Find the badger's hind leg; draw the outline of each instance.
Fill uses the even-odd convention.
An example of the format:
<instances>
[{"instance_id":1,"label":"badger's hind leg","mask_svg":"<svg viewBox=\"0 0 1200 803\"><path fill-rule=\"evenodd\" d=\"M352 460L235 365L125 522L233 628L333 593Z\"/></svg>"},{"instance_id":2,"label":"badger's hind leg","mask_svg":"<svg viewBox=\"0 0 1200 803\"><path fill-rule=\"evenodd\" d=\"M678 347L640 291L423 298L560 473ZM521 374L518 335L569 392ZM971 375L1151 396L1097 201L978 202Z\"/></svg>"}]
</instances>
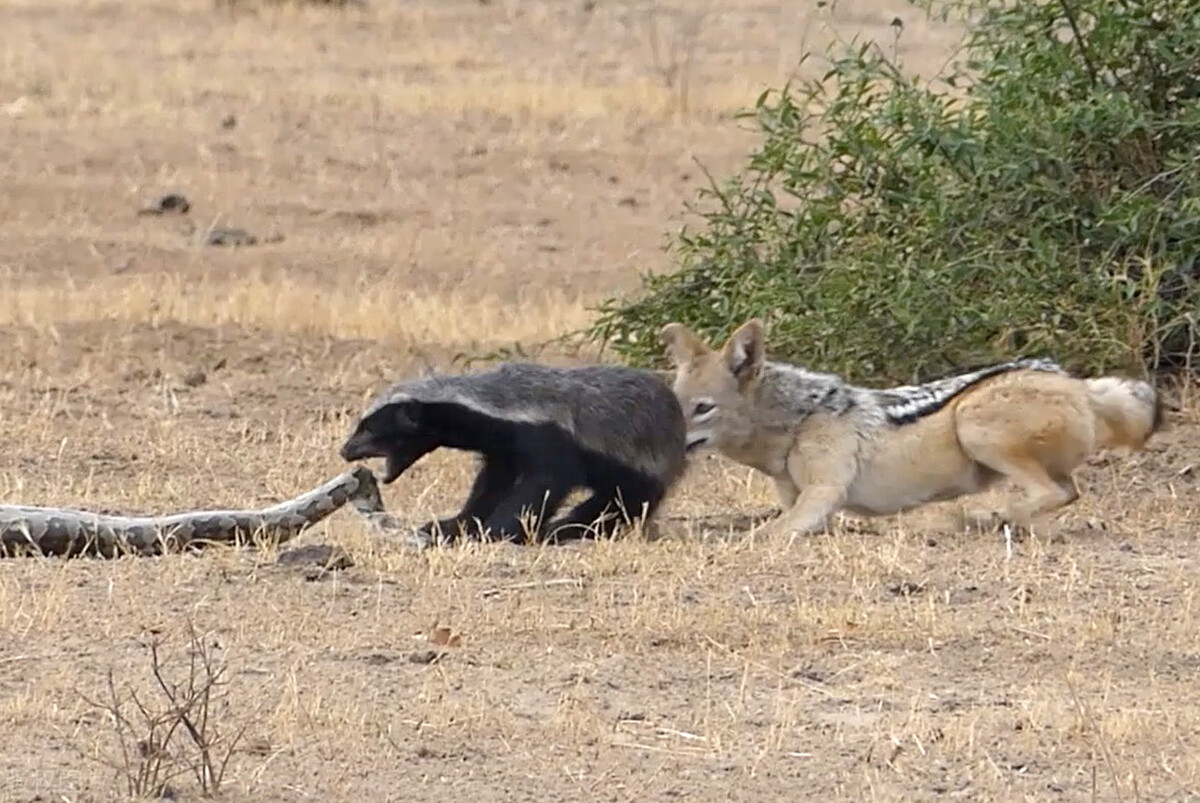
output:
<instances>
[{"instance_id":1,"label":"badger's hind leg","mask_svg":"<svg viewBox=\"0 0 1200 803\"><path fill-rule=\"evenodd\" d=\"M607 536L613 533L621 523L618 509L614 503L614 495L611 490L594 490L592 495L581 502L560 519L549 525L548 540L556 543Z\"/></svg>"},{"instance_id":2,"label":"badger's hind leg","mask_svg":"<svg viewBox=\"0 0 1200 803\"><path fill-rule=\"evenodd\" d=\"M639 520L648 521L653 515L666 492L660 483L639 473L622 471L617 480L591 486L593 494L550 526L550 539L557 543L575 540L612 537L621 528Z\"/></svg>"},{"instance_id":3,"label":"badger's hind leg","mask_svg":"<svg viewBox=\"0 0 1200 803\"><path fill-rule=\"evenodd\" d=\"M597 491L590 497L579 504L559 520L550 525L550 540L559 543L583 539L607 538L613 536L623 527L644 516L648 520L658 503L658 496L629 498L615 489L610 491Z\"/></svg>"}]
</instances>

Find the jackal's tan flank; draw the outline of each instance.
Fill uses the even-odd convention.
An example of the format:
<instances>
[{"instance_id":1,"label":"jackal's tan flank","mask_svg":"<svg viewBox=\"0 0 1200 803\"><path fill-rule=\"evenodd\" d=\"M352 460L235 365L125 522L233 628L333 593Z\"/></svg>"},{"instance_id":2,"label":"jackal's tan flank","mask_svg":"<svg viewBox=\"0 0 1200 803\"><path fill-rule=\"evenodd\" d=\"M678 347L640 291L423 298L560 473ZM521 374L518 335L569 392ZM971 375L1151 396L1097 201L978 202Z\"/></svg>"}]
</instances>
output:
<instances>
[{"instance_id":1,"label":"jackal's tan flank","mask_svg":"<svg viewBox=\"0 0 1200 803\"><path fill-rule=\"evenodd\" d=\"M773 478L784 511L767 528L773 532L804 533L823 528L832 513L841 510L864 516L885 515L982 491L1006 477L1025 492L1001 516L1015 524L1028 526L1033 518L1071 503L1080 496L1072 473L1091 453L1106 447L1140 448L1162 422L1158 392L1145 381L1115 377L1077 379L1049 360L1030 359L992 365L919 385L877 389L854 386L838 376L766 359L762 322L754 318L737 329L721 349L713 349L680 322L666 325L660 333L675 367L674 388L688 419L688 450L708 446Z\"/></svg>"}]
</instances>

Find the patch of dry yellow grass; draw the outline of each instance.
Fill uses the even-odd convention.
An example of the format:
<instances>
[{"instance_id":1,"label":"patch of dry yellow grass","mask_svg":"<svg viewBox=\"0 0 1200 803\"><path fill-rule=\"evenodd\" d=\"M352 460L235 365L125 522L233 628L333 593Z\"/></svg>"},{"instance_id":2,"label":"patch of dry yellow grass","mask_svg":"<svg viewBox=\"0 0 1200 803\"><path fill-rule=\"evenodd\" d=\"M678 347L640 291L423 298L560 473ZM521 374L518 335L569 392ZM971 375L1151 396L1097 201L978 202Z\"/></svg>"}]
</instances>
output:
<instances>
[{"instance_id":1,"label":"patch of dry yellow grass","mask_svg":"<svg viewBox=\"0 0 1200 803\"><path fill-rule=\"evenodd\" d=\"M834 13L817 13L802 3L780 3L777 16L761 27L758 48L731 64L711 65L693 52L706 41L719 41L755 7L743 2L657 3L645 8L603 4L589 14L537 4L529 10L512 3L499 11L477 8L478 23L465 23L462 10L437 11L390 2L362 12L299 7L287 3L225 17L221 26L196 25L183 32L172 26L155 27L151 20L176 13L207 22L213 13L208 3L198 1L169 8L144 0L135 4L149 23L140 42L117 42L108 29L73 35L71 59L62 59L17 24L1 35L3 104L17 118L98 118L130 124L149 122L167 115L186 116L192 99L236 88L260 109L323 108L348 113L418 115L511 114L520 125L560 119L589 124L603 118L630 125L689 118L706 123L746 106L767 86L777 86L794 74L801 56L866 26L885 47L896 48L891 19L906 20L904 66L927 75L943 63L958 34L954 26L931 23L906 5L884 10L862 0L837 4ZM505 33L532 33L560 57L557 65L513 56ZM621 30L621 48L612 48L598 31ZM369 70L353 68L364 50L376 54ZM62 3L82 12L100 5L91 0ZM330 35L345 27L354 30L353 40ZM249 74L243 57L248 51L258 55ZM40 4L18 2L13 11L37 9ZM145 62L136 50L152 51L160 58ZM598 51L600 66L578 54ZM302 69L314 61L326 69ZM291 78L300 65L303 81Z\"/></svg>"},{"instance_id":2,"label":"patch of dry yellow grass","mask_svg":"<svg viewBox=\"0 0 1200 803\"><path fill-rule=\"evenodd\" d=\"M11 280L0 283L0 325L28 327L40 332L53 332L56 327L80 322L143 323L155 326L170 322L201 326L234 326L291 335L379 340L400 345L422 344L533 343L585 326L591 317L583 300L559 288L527 288L503 302L483 291L466 287L456 291L424 292L405 289L405 281L373 276L369 281L319 282L260 272L245 276L105 276L83 282L33 283Z\"/></svg>"}]
</instances>

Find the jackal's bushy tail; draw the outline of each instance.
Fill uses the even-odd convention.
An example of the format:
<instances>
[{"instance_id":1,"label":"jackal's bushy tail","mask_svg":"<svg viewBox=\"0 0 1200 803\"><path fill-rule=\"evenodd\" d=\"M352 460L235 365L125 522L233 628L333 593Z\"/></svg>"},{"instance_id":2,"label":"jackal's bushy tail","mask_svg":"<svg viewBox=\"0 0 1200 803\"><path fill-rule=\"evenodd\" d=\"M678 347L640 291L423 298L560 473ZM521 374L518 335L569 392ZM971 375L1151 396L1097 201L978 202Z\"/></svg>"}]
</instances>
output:
<instances>
[{"instance_id":1,"label":"jackal's bushy tail","mask_svg":"<svg viewBox=\"0 0 1200 803\"><path fill-rule=\"evenodd\" d=\"M1089 401L1098 421L1097 448L1127 447L1134 449L1140 448L1150 436L1161 428L1163 420L1163 409L1161 397L1153 386L1140 380L1112 376L1086 379Z\"/></svg>"}]
</instances>

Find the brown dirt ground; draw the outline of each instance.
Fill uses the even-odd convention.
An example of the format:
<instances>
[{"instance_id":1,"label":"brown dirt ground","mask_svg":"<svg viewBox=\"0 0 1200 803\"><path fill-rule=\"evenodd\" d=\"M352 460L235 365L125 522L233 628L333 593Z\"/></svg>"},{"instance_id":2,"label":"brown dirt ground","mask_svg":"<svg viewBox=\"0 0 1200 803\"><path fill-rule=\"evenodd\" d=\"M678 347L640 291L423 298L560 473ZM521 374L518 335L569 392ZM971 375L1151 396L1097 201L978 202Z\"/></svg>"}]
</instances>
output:
<instances>
[{"instance_id":1,"label":"brown dirt ground","mask_svg":"<svg viewBox=\"0 0 1200 803\"><path fill-rule=\"evenodd\" d=\"M566 548L466 547L414 555L341 512L296 542L341 546L355 565L319 576L275 563L275 548L108 561L10 560L0 570L0 800L109 800L125 791L116 721L90 701L106 699L106 677L160 711L144 640L158 630L172 678L183 671L190 620L228 669L210 716L219 733L246 728L221 785L224 800L612 799L1193 800L1200 778L1200 653L1197 649L1197 406L1188 400L1145 454L1093 460L1079 475L1085 498L1039 534L1010 546L996 536L953 534L924 513L783 544L752 537L747 518L774 505L765 481L717 457L697 461L665 509L661 536ZM720 177L738 164L751 140L731 115L835 31L874 37L926 76L947 59L958 33L925 22L901 0L843 0L824 12L807 3L415 0L341 12L283 7L221 11L200 0L9 0L0 31L0 181L0 417L7 445L0 459L0 501L142 511L271 504L343 471L335 450L364 400L386 382L462 352L549 338L587 321L587 305L671 264L661 245L704 179L698 160ZM415 521L453 509L466 491L469 460L435 453L386 491L389 508ZM187 194L195 227L238 226L284 239L235 250L195 245L175 217L137 217L137 208L171 189ZM430 634L442 626L461 638L429 660ZM178 799L198 798L198 781L188 773L170 780ZM183 753L172 753L165 770L187 769ZM898 45L890 21L906 21Z\"/></svg>"}]
</instances>

